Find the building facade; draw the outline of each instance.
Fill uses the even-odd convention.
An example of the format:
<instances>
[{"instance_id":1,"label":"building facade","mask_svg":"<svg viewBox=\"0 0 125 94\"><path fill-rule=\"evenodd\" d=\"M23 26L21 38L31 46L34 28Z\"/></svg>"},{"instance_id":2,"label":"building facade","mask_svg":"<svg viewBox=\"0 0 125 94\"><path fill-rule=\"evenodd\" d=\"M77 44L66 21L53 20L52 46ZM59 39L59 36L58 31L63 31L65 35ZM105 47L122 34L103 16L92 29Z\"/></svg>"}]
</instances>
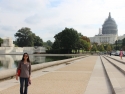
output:
<instances>
[{"instance_id":1,"label":"building facade","mask_svg":"<svg viewBox=\"0 0 125 94\"><path fill-rule=\"evenodd\" d=\"M7 38L3 38L3 44L2 42L1 47L14 47L13 41L12 38L6 37Z\"/></svg>"},{"instance_id":2,"label":"building facade","mask_svg":"<svg viewBox=\"0 0 125 94\"><path fill-rule=\"evenodd\" d=\"M95 37L90 37L90 42L92 43L96 42L94 43L103 44L114 44L117 39L118 39L118 32L117 25L114 19L112 18L110 12L109 15L107 19L105 20L103 26L102 24L102 29L99 29L99 34L94 36Z\"/></svg>"}]
</instances>

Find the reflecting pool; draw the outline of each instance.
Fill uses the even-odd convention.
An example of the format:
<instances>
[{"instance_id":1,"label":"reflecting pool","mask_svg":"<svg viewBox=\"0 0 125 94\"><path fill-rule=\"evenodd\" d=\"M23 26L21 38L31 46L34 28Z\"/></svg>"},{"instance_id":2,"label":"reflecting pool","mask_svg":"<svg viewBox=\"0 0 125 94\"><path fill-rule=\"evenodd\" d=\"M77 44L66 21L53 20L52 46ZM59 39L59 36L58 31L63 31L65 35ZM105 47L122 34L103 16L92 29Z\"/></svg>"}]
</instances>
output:
<instances>
[{"instance_id":1,"label":"reflecting pool","mask_svg":"<svg viewBox=\"0 0 125 94\"><path fill-rule=\"evenodd\" d=\"M0 55L0 71L3 70L9 69L12 68L16 68L17 67L19 62L22 58L22 55ZM52 61L61 60L65 59L72 58L72 56L41 56L29 55L30 59L32 65L35 64L45 63L46 61L46 63Z\"/></svg>"}]
</instances>

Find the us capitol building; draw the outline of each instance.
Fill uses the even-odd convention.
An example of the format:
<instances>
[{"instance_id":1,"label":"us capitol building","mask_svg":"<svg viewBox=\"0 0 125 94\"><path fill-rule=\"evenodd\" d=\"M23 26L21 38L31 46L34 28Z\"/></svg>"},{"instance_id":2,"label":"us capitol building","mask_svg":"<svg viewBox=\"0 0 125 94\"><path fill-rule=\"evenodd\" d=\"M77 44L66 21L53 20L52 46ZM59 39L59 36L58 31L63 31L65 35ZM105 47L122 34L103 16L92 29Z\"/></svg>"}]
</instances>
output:
<instances>
[{"instance_id":1,"label":"us capitol building","mask_svg":"<svg viewBox=\"0 0 125 94\"><path fill-rule=\"evenodd\" d=\"M123 40L121 39L125 38L125 35L121 36L118 36L118 32L117 25L114 19L112 18L110 12L108 17L109 18L107 18L102 26L102 29L99 29L99 34L94 36L95 37L89 37L91 43L95 43L93 42L100 44L114 44L116 40Z\"/></svg>"}]
</instances>

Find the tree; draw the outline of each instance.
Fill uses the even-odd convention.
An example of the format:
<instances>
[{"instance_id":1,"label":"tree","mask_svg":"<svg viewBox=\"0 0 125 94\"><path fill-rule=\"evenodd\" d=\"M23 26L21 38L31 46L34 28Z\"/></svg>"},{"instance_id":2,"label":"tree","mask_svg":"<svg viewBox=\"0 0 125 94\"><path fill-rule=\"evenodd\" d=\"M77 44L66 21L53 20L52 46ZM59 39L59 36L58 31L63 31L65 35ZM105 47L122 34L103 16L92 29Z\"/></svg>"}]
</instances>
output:
<instances>
[{"instance_id":1,"label":"tree","mask_svg":"<svg viewBox=\"0 0 125 94\"><path fill-rule=\"evenodd\" d=\"M85 41L90 42L90 39L88 37L84 36L80 37L84 40L87 40Z\"/></svg>"},{"instance_id":2,"label":"tree","mask_svg":"<svg viewBox=\"0 0 125 94\"><path fill-rule=\"evenodd\" d=\"M59 41L55 41L52 46L53 49L60 49L60 45Z\"/></svg>"},{"instance_id":3,"label":"tree","mask_svg":"<svg viewBox=\"0 0 125 94\"><path fill-rule=\"evenodd\" d=\"M87 51L88 49L89 51L90 45L87 41L83 40L82 43L82 45L84 49L85 50Z\"/></svg>"},{"instance_id":4,"label":"tree","mask_svg":"<svg viewBox=\"0 0 125 94\"><path fill-rule=\"evenodd\" d=\"M113 50L120 50L123 46L124 43L122 41L124 40L116 40L114 46L114 48L112 44L111 47ZM122 45L122 43L123 43L123 44Z\"/></svg>"},{"instance_id":5,"label":"tree","mask_svg":"<svg viewBox=\"0 0 125 94\"><path fill-rule=\"evenodd\" d=\"M122 49L125 50L125 38L123 39L122 40Z\"/></svg>"},{"instance_id":6,"label":"tree","mask_svg":"<svg viewBox=\"0 0 125 94\"><path fill-rule=\"evenodd\" d=\"M35 36L34 39L34 46L42 46L43 45L43 41L39 36Z\"/></svg>"},{"instance_id":7,"label":"tree","mask_svg":"<svg viewBox=\"0 0 125 94\"><path fill-rule=\"evenodd\" d=\"M88 51L89 49L90 51L90 39L87 37L82 35L81 38L83 41L84 46L84 50Z\"/></svg>"},{"instance_id":8,"label":"tree","mask_svg":"<svg viewBox=\"0 0 125 94\"><path fill-rule=\"evenodd\" d=\"M43 41L40 37L35 35L35 33L31 33L33 32L29 29L31 28L26 27L24 28L19 29L15 35L16 39L16 41L14 41L14 44L20 47L25 47L38 46L42 46L43 45Z\"/></svg>"},{"instance_id":9,"label":"tree","mask_svg":"<svg viewBox=\"0 0 125 94\"><path fill-rule=\"evenodd\" d=\"M77 45L76 47L78 40L79 42L79 37L77 31L72 28L64 28L66 29L62 30L63 31L54 36L56 44L57 43L58 43L59 47L58 45L59 49L63 49L67 50L67 53L69 53L73 50L71 49L76 49ZM57 41L58 42L56 42L56 41Z\"/></svg>"},{"instance_id":10,"label":"tree","mask_svg":"<svg viewBox=\"0 0 125 94\"><path fill-rule=\"evenodd\" d=\"M114 50L113 44L110 44L112 50Z\"/></svg>"},{"instance_id":11,"label":"tree","mask_svg":"<svg viewBox=\"0 0 125 94\"><path fill-rule=\"evenodd\" d=\"M125 46L123 46L122 49L125 50Z\"/></svg>"},{"instance_id":12,"label":"tree","mask_svg":"<svg viewBox=\"0 0 125 94\"><path fill-rule=\"evenodd\" d=\"M13 41L13 44L16 46L14 47L18 47L17 42L18 41Z\"/></svg>"},{"instance_id":13,"label":"tree","mask_svg":"<svg viewBox=\"0 0 125 94\"><path fill-rule=\"evenodd\" d=\"M98 50L100 51L104 51L104 46L102 45L98 45Z\"/></svg>"},{"instance_id":14,"label":"tree","mask_svg":"<svg viewBox=\"0 0 125 94\"><path fill-rule=\"evenodd\" d=\"M43 43L43 46L47 48L48 50L52 49L52 47L53 43L49 40L48 41Z\"/></svg>"},{"instance_id":15,"label":"tree","mask_svg":"<svg viewBox=\"0 0 125 94\"><path fill-rule=\"evenodd\" d=\"M31 32L30 28L27 27L19 29L15 35L16 39L16 42L19 47L22 47L33 46L33 41L32 30Z\"/></svg>"},{"instance_id":16,"label":"tree","mask_svg":"<svg viewBox=\"0 0 125 94\"><path fill-rule=\"evenodd\" d=\"M102 46L101 44L100 51L105 51L103 44Z\"/></svg>"},{"instance_id":17,"label":"tree","mask_svg":"<svg viewBox=\"0 0 125 94\"><path fill-rule=\"evenodd\" d=\"M110 52L112 50L110 45L107 46L107 51Z\"/></svg>"},{"instance_id":18,"label":"tree","mask_svg":"<svg viewBox=\"0 0 125 94\"><path fill-rule=\"evenodd\" d=\"M123 39L122 40L122 47L125 46L125 38Z\"/></svg>"},{"instance_id":19,"label":"tree","mask_svg":"<svg viewBox=\"0 0 125 94\"><path fill-rule=\"evenodd\" d=\"M81 38L83 35L80 33L78 33L79 38Z\"/></svg>"},{"instance_id":20,"label":"tree","mask_svg":"<svg viewBox=\"0 0 125 94\"><path fill-rule=\"evenodd\" d=\"M97 48L95 44L94 44L91 49L91 51L95 51L96 53L97 49Z\"/></svg>"},{"instance_id":21,"label":"tree","mask_svg":"<svg viewBox=\"0 0 125 94\"><path fill-rule=\"evenodd\" d=\"M3 39L1 37L0 40L0 47L3 42Z\"/></svg>"},{"instance_id":22,"label":"tree","mask_svg":"<svg viewBox=\"0 0 125 94\"><path fill-rule=\"evenodd\" d=\"M51 47L53 43L49 40L45 43L47 43L47 45Z\"/></svg>"}]
</instances>

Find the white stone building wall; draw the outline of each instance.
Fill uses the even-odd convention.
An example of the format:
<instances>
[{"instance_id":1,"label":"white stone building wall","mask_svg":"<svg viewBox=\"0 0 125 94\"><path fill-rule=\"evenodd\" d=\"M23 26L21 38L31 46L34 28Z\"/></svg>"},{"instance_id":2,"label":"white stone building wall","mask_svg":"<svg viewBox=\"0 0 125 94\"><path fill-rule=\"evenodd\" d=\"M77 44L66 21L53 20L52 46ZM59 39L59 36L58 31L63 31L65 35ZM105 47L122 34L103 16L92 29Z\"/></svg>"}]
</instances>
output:
<instances>
[{"instance_id":1,"label":"white stone building wall","mask_svg":"<svg viewBox=\"0 0 125 94\"><path fill-rule=\"evenodd\" d=\"M25 52L29 54L33 54L35 52L40 52L45 53L45 48L43 47L39 47L36 49L33 48L35 47L0 47L0 54L20 54L25 53Z\"/></svg>"},{"instance_id":2,"label":"white stone building wall","mask_svg":"<svg viewBox=\"0 0 125 94\"><path fill-rule=\"evenodd\" d=\"M2 42L1 47L14 47L13 41L12 38L6 37L8 38L3 38L3 44Z\"/></svg>"},{"instance_id":3,"label":"white stone building wall","mask_svg":"<svg viewBox=\"0 0 125 94\"><path fill-rule=\"evenodd\" d=\"M46 51L45 47L14 47L13 41L12 38L6 37L8 38L3 38L3 43L1 45L0 50L0 54L8 54L6 53L11 54L21 54L27 52L29 54L33 54L35 52L40 52L45 53L45 49Z\"/></svg>"},{"instance_id":4,"label":"white stone building wall","mask_svg":"<svg viewBox=\"0 0 125 94\"><path fill-rule=\"evenodd\" d=\"M107 43L114 44L117 39L117 35L113 34L104 34L106 35L102 34L104 35L97 35L93 37L90 37L90 41L91 43L95 42L99 44Z\"/></svg>"}]
</instances>

